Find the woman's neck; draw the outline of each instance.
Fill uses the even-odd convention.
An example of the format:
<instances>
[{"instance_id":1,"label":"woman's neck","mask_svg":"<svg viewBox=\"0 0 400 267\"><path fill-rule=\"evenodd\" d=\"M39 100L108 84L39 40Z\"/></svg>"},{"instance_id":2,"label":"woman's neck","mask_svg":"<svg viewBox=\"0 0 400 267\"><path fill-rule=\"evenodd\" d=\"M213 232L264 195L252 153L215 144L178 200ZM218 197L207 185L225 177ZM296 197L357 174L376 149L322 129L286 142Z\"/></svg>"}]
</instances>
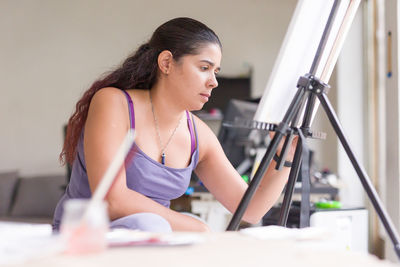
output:
<instances>
[{"instance_id":1,"label":"woman's neck","mask_svg":"<svg viewBox=\"0 0 400 267\"><path fill-rule=\"evenodd\" d=\"M152 104L154 111L156 117L159 122L161 127L164 125L166 126L171 123L174 124L179 121L182 117L185 110L179 102L178 99L174 98L170 91L166 88L160 85L157 85L149 90L149 103Z\"/></svg>"}]
</instances>

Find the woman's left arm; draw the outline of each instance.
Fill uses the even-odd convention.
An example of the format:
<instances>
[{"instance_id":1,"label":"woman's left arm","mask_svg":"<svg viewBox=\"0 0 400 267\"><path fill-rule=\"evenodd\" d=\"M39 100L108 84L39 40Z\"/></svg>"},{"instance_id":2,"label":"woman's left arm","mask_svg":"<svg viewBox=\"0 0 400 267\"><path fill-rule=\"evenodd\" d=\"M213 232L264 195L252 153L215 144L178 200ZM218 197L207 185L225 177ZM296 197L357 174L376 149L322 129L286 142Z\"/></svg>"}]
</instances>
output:
<instances>
[{"instance_id":1,"label":"woman's left arm","mask_svg":"<svg viewBox=\"0 0 400 267\"><path fill-rule=\"evenodd\" d=\"M217 138L204 122L196 118L198 127L200 156L198 165L195 172L206 187L215 197L220 202L232 213L236 210L248 186L228 160ZM279 197L288 179L290 168L283 167L281 171L275 170L276 161L272 161L252 199L242 219L253 224L258 223L265 214L274 204Z\"/></svg>"}]
</instances>

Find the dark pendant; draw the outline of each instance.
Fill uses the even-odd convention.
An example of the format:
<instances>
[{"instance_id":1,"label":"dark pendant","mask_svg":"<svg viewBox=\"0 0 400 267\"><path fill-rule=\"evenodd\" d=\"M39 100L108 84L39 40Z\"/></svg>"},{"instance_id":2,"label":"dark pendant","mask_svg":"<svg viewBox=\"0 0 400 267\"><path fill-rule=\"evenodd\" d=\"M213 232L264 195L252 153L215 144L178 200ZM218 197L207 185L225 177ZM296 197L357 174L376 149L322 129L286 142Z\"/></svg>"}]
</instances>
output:
<instances>
[{"instance_id":1,"label":"dark pendant","mask_svg":"<svg viewBox=\"0 0 400 267\"><path fill-rule=\"evenodd\" d=\"M161 156L161 162L164 166L165 164L165 154L164 152Z\"/></svg>"}]
</instances>

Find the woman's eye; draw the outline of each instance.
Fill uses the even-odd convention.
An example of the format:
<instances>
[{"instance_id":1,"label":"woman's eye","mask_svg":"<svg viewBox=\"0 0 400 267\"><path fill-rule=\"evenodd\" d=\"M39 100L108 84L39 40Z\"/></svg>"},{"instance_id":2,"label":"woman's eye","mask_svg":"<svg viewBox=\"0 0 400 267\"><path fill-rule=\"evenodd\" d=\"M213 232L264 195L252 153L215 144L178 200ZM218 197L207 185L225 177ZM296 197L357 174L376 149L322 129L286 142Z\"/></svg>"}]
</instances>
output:
<instances>
[{"instance_id":1,"label":"woman's eye","mask_svg":"<svg viewBox=\"0 0 400 267\"><path fill-rule=\"evenodd\" d=\"M204 70L208 70L208 66L202 66L201 69Z\"/></svg>"}]
</instances>

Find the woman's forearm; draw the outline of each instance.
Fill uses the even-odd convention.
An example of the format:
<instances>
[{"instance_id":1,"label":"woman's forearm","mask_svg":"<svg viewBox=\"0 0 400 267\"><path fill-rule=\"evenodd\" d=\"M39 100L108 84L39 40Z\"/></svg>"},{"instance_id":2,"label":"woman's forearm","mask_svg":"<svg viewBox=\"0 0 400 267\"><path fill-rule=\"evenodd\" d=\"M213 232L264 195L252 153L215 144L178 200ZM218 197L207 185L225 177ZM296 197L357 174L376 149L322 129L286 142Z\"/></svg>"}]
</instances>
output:
<instances>
[{"instance_id":1,"label":"woman's forearm","mask_svg":"<svg viewBox=\"0 0 400 267\"><path fill-rule=\"evenodd\" d=\"M281 194L284 187L288 179L290 168L284 167L279 171L275 170L276 162L272 161L257 190L253 198L250 203L248 208L244 215L243 219L251 223L258 223L267 212L275 203L278 199Z\"/></svg>"},{"instance_id":2,"label":"woman's forearm","mask_svg":"<svg viewBox=\"0 0 400 267\"><path fill-rule=\"evenodd\" d=\"M112 191L107 197L107 201L109 205L109 215L111 220L113 220L136 213L147 212L157 214L166 219L170 224L173 231L198 231L200 232L209 231L208 226L199 220L190 216L177 212L166 207L145 196L142 195L132 190L125 188L126 189Z\"/></svg>"}]
</instances>

